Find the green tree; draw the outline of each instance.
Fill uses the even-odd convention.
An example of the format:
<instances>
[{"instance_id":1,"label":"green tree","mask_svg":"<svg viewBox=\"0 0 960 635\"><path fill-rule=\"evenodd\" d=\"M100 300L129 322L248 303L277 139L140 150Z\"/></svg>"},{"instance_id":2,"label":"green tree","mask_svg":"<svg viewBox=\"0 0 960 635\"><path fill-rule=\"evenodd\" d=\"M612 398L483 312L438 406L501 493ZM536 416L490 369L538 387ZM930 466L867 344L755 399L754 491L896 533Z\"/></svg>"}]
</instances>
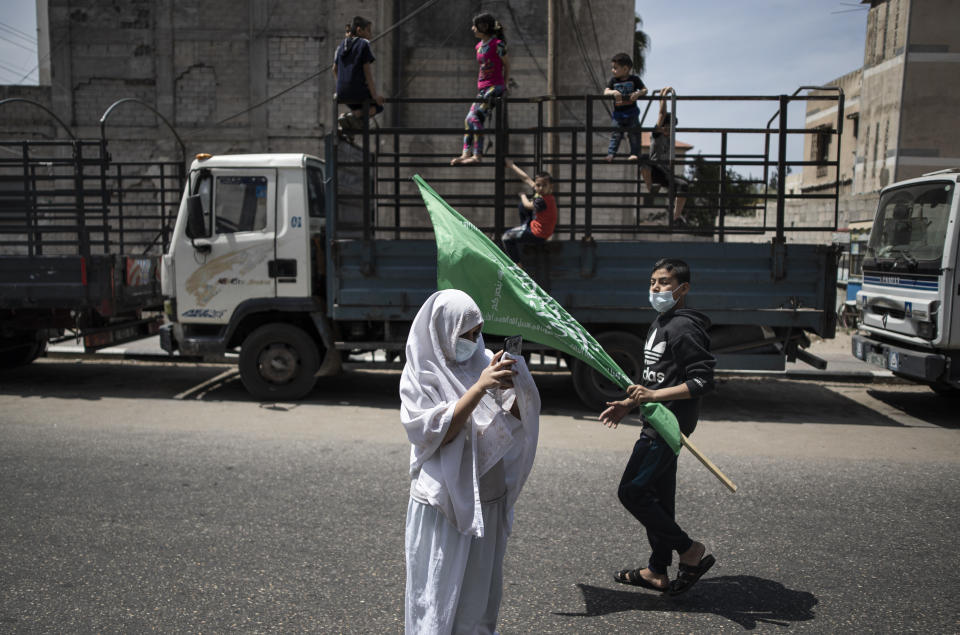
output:
<instances>
[{"instance_id":1,"label":"green tree","mask_svg":"<svg viewBox=\"0 0 960 635\"><path fill-rule=\"evenodd\" d=\"M779 170L775 168L769 182L769 189L775 192L778 188L779 176ZM785 173L788 176L792 171L791 166L786 166Z\"/></svg>"},{"instance_id":2,"label":"green tree","mask_svg":"<svg viewBox=\"0 0 960 635\"><path fill-rule=\"evenodd\" d=\"M690 190L684 214L691 224L706 229L712 228L716 224L722 204L726 216L749 216L755 213L758 201L755 183L749 178L727 168L723 182L723 194L721 198L721 176L720 164L715 161L709 161L697 155L687 169L687 177L690 182Z\"/></svg>"},{"instance_id":3,"label":"green tree","mask_svg":"<svg viewBox=\"0 0 960 635\"><path fill-rule=\"evenodd\" d=\"M633 47L633 70L636 75L641 76L645 73L645 59L646 53L651 49L651 41L649 35L642 30L643 21L639 15L635 15L634 19L635 23L635 27Z\"/></svg>"}]
</instances>

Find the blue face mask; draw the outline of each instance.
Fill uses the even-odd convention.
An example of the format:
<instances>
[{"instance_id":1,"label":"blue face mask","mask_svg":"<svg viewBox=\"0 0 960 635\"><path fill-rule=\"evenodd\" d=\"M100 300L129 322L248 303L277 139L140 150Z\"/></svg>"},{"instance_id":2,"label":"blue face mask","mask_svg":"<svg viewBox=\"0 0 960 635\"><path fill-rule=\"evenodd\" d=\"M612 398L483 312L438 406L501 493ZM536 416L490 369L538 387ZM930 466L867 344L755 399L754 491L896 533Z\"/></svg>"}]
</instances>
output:
<instances>
[{"instance_id":1,"label":"blue face mask","mask_svg":"<svg viewBox=\"0 0 960 635\"><path fill-rule=\"evenodd\" d=\"M673 291L654 292L650 291L649 294L649 301L652 307L659 313L663 313L669 310L675 306L677 301L673 296Z\"/></svg>"},{"instance_id":2,"label":"blue face mask","mask_svg":"<svg viewBox=\"0 0 960 635\"><path fill-rule=\"evenodd\" d=\"M476 342L460 337L456 341L455 355L456 361L461 363L464 362L473 356L479 345L479 337Z\"/></svg>"}]
</instances>

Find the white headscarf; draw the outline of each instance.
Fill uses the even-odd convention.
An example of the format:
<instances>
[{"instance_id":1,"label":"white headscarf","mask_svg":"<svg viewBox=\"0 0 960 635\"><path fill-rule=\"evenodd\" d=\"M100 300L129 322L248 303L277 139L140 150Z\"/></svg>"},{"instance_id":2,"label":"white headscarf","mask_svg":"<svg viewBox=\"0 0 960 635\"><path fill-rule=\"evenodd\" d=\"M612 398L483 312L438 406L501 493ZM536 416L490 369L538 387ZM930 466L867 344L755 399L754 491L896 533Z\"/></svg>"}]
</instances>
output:
<instances>
[{"instance_id":1,"label":"white headscarf","mask_svg":"<svg viewBox=\"0 0 960 635\"><path fill-rule=\"evenodd\" d=\"M456 403L479 378L493 354L485 349L481 334L474 354L464 362L456 362L456 340L483 322L481 312L470 296L460 290L443 290L430 295L414 319L406 345L406 362L400 382L401 418L411 444L410 466L411 490L419 498L438 508L461 533L483 536L483 526L479 494L479 478L497 462L503 459L507 492L507 509L511 509L532 467L538 436L540 400L535 384L521 357L515 365L514 389L504 392L501 406L488 392L475 409L465 429L446 445L441 445L451 422ZM508 412L515 396L521 417L519 421Z\"/></svg>"}]
</instances>

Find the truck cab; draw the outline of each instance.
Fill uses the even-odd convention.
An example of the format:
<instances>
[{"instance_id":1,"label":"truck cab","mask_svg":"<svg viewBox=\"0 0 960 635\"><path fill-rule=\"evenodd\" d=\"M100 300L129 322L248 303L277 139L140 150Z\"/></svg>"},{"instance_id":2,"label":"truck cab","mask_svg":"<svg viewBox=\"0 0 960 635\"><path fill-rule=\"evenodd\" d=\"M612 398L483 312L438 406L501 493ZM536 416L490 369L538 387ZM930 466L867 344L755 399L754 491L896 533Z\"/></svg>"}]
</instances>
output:
<instances>
[{"instance_id":1,"label":"truck cab","mask_svg":"<svg viewBox=\"0 0 960 635\"><path fill-rule=\"evenodd\" d=\"M928 173L921 177L893 184L882 191L863 263L863 286L857 294L857 304L861 316L860 331L852 338L852 352L858 359L889 370L899 376L928 385L940 393L960 393L960 278L957 274L959 237L958 219L960 168Z\"/></svg>"},{"instance_id":2,"label":"truck cab","mask_svg":"<svg viewBox=\"0 0 960 635\"><path fill-rule=\"evenodd\" d=\"M161 345L169 352L176 350L187 356L218 354L240 347L240 372L245 386L258 398L292 398L312 388L315 376L325 360L323 304L318 296L322 288L322 268L316 268L324 221L324 165L320 159L304 154L200 155L192 162L169 250L163 257L161 277L168 323L161 331Z\"/></svg>"}]
</instances>

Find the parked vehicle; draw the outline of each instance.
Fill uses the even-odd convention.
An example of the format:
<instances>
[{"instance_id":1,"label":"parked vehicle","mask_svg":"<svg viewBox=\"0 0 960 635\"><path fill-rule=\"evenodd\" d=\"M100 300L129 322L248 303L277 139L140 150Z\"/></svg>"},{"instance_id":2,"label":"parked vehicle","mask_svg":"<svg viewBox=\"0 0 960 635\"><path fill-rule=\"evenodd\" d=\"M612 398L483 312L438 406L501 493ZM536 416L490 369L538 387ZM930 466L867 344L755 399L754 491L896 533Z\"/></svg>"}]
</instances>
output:
<instances>
[{"instance_id":1,"label":"parked vehicle","mask_svg":"<svg viewBox=\"0 0 960 635\"><path fill-rule=\"evenodd\" d=\"M359 147L330 135L324 160L304 154L199 157L190 168L187 191L162 269L170 323L162 331L164 348L190 356L239 349L241 381L256 398L288 400L301 397L313 389L315 378L358 363L400 366L408 328L420 305L436 287L436 248L425 212L409 178L414 168L439 170L440 157L403 149L401 129L367 130ZM590 331L631 376L638 377L643 367L644 333L654 314L647 301L649 267L657 257L673 253L689 261L696 276L693 303L713 320L712 336L722 368L783 369L785 359L803 359L822 366L823 362L805 352L808 332L831 338L835 333L836 250L830 245L784 244L783 190L769 197L778 203L777 225L749 231L776 230L773 243L715 242L716 228L678 228L663 220L614 224L597 222L606 203L598 185L605 180L588 155L584 166L576 154L578 129L566 129L573 141L562 158L513 154L517 160L540 164L554 159L568 171L559 175L559 201L570 200L553 239L543 246L526 248L525 269ZM494 196L473 193L446 172L435 182L437 190L494 238L506 227L503 163L511 131L500 120L496 135L497 157L486 167ZM616 395L619 390L582 363L530 342L536 364L571 369L577 394L592 408ZM665 243L664 233L684 232L691 240ZM393 151L373 152L382 139L393 140ZM463 180L481 181L475 168Z\"/></svg>"},{"instance_id":2,"label":"parked vehicle","mask_svg":"<svg viewBox=\"0 0 960 635\"><path fill-rule=\"evenodd\" d=\"M898 376L926 384L939 393L960 395L960 279L958 275L960 236L960 196L956 193L960 182L960 167L930 173L891 185L882 190L863 264L863 287L857 294L861 331L852 337L852 352L857 358L873 365L888 369Z\"/></svg>"},{"instance_id":3,"label":"parked vehicle","mask_svg":"<svg viewBox=\"0 0 960 635\"><path fill-rule=\"evenodd\" d=\"M407 330L420 305L436 287L436 251L431 225L410 176L418 171L453 205L495 240L513 223L516 190L507 188L506 156L532 171L543 166L553 170L560 216L553 238L544 245L524 248L523 267L589 330L632 378L642 371L646 328L655 315L647 300L649 267L660 256L677 255L691 263L696 287L690 303L713 320L711 335L720 368L783 370L786 360L800 359L822 367L825 363L805 351L809 334L832 338L836 325L836 249L828 245L788 243L784 189L733 189L727 169L739 165L759 166L764 174L753 185L765 186L773 168L785 175L787 134L807 134L786 125L788 96L765 97L780 108L765 128L695 129L722 137L720 155L698 157L699 166L714 165L715 181L697 180L684 209L693 222L680 225L672 218L679 176L692 161L671 155L667 188L657 196L642 191L639 164L593 160L610 128L592 124L597 96L566 98L574 124L545 126L543 99L501 100L490 130L495 145L481 166L450 168L448 147L431 146L430 139L452 140L462 134L461 128L375 128L367 125L355 134L356 144L328 135L323 159L306 154L197 155L186 174L165 163L158 168L112 164L104 142L67 142L73 153L72 172L51 174L52 191L46 193L38 176L62 161L38 159L28 143L4 180L5 235L15 234L24 254L0 256L0 328L10 358L21 364L39 353L39 344L54 335L81 336L89 350L153 332L158 322L150 313L162 307L167 323L159 330L163 349L188 357L237 353L242 384L259 400L295 400L309 394L319 377L360 365L401 366ZM620 392L583 363L530 341L524 347L534 367L570 371L578 396L593 409ZM727 153L727 134L754 134L763 150L751 155ZM182 184L178 210L168 210L172 179ZM746 210L755 223L726 223L733 210ZM765 242L729 242L740 234L773 235ZM843 95L837 90L837 144L843 120ZM402 104L436 109L441 99L425 99ZM837 187L814 195L836 206ZM135 167L142 176L136 187L123 176ZM88 160L88 143L100 143L95 159ZM507 110L522 126L508 126ZM831 227L795 229L836 231L836 219ZM161 252L159 289L155 274ZM836 159L823 162L836 170Z\"/></svg>"},{"instance_id":4,"label":"parked vehicle","mask_svg":"<svg viewBox=\"0 0 960 635\"><path fill-rule=\"evenodd\" d=\"M120 163L110 161L105 140L44 141L0 142L0 369L29 363L44 352L47 342L77 338L89 352L155 334L163 320L159 272L159 253L165 247L184 175L183 165L174 162Z\"/></svg>"}]
</instances>

